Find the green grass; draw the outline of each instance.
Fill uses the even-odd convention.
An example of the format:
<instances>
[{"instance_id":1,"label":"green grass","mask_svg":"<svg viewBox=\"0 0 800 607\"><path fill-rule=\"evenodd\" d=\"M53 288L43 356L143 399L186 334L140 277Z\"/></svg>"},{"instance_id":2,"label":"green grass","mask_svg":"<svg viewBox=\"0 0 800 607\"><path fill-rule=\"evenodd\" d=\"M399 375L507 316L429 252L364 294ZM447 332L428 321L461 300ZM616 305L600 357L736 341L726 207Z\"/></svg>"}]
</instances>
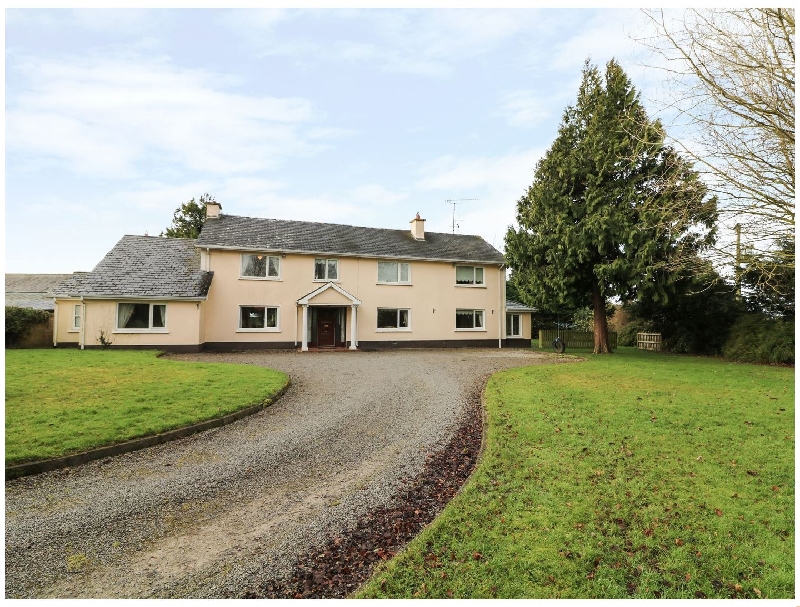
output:
<instances>
[{"instance_id":1,"label":"green grass","mask_svg":"<svg viewBox=\"0 0 800 607\"><path fill-rule=\"evenodd\" d=\"M486 451L475 475L439 518L393 560L382 566L358 594L363 597L506 598L794 598L794 369L732 364L712 359L672 356L621 348L612 356L587 356L587 362L515 369L494 375L485 390L488 419Z\"/></svg>"},{"instance_id":2,"label":"green grass","mask_svg":"<svg viewBox=\"0 0 800 607\"><path fill-rule=\"evenodd\" d=\"M6 403L5 452L6 465L61 456L189 425L195 422L214 418L265 401L287 384L289 378L283 373L259 367L226 364L188 363L159 358L151 351L5 350Z\"/></svg>"}]
</instances>

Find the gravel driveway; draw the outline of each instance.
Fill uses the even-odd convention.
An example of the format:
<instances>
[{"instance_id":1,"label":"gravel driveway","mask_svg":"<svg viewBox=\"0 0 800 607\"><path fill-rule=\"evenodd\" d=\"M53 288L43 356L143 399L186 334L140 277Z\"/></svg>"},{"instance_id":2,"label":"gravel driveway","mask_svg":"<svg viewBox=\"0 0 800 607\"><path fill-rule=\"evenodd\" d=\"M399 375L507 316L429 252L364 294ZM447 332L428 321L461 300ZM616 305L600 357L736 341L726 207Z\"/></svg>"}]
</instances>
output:
<instances>
[{"instance_id":1,"label":"gravel driveway","mask_svg":"<svg viewBox=\"0 0 800 607\"><path fill-rule=\"evenodd\" d=\"M264 582L288 576L298 554L325 543L327 538L359 520L364 514L391 501L401 483L421 470L427 453L446 442L465 409L467 395L497 370L552 361L552 357L525 350L461 350L309 353L279 352L179 355L172 358L260 365L288 372L293 383L277 404L237 423L163 445L65 470L6 482L6 598L59 597L184 597L205 598L239 596Z\"/></svg>"}]
</instances>

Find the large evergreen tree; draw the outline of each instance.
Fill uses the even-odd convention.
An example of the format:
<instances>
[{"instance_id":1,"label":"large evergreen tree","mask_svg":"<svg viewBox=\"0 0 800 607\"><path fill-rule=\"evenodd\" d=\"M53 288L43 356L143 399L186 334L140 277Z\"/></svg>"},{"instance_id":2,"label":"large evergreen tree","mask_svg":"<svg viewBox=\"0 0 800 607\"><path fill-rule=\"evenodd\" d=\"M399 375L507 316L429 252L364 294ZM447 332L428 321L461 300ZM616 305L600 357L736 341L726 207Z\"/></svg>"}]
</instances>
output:
<instances>
[{"instance_id":1,"label":"large evergreen tree","mask_svg":"<svg viewBox=\"0 0 800 607\"><path fill-rule=\"evenodd\" d=\"M206 216L206 204L214 200L210 194L206 193L200 196L199 202L193 198L189 201L180 205L174 212L172 226L168 227L161 235L171 238L185 238L194 239L198 238L203 226Z\"/></svg>"},{"instance_id":2,"label":"large evergreen tree","mask_svg":"<svg viewBox=\"0 0 800 607\"><path fill-rule=\"evenodd\" d=\"M685 260L697 260L697 253L713 242L716 217L716 198L706 199L707 190L690 164L664 143L665 133L659 121L650 121L634 88L617 61L608 62L604 75L595 67L586 62L576 104L566 109L556 139L535 168L534 181L517 205L517 229L510 227L506 237L506 255L525 301L542 309L573 309L589 305L593 306L595 353L609 353L606 302L613 295L627 301L641 294L658 300L667 297L665 287L674 277L676 268Z\"/></svg>"}]
</instances>

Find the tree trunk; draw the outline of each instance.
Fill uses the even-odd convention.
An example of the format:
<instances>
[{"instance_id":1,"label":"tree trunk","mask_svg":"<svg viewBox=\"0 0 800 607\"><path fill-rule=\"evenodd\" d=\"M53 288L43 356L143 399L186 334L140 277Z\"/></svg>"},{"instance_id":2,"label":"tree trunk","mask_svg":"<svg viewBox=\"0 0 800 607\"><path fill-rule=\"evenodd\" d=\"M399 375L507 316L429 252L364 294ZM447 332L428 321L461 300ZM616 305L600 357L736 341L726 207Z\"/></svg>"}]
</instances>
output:
<instances>
[{"instance_id":1,"label":"tree trunk","mask_svg":"<svg viewBox=\"0 0 800 607\"><path fill-rule=\"evenodd\" d=\"M608 328L606 316L606 306L605 297L601 294L599 284L595 281L592 287L592 294L594 318L593 328L594 338L594 353L599 354L603 353L608 354L612 353L608 340Z\"/></svg>"}]
</instances>

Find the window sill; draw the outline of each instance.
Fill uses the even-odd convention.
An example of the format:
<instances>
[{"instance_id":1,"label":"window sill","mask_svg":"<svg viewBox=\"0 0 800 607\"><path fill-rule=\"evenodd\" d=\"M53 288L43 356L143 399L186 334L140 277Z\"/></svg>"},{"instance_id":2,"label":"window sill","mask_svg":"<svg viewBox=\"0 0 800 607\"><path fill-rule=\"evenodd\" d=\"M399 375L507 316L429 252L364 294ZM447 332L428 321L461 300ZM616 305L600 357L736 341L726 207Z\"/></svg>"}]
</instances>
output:
<instances>
[{"instance_id":1,"label":"window sill","mask_svg":"<svg viewBox=\"0 0 800 607\"><path fill-rule=\"evenodd\" d=\"M240 333L277 333L281 332L279 328L266 328L262 329L256 328L248 329L244 328L240 328L235 332Z\"/></svg>"},{"instance_id":2,"label":"window sill","mask_svg":"<svg viewBox=\"0 0 800 607\"><path fill-rule=\"evenodd\" d=\"M523 336L521 335L507 335L506 338L520 338Z\"/></svg>"},{"instance_id":3,"label":"window sill","mask_svg":"<svg viewBox=\"0 0 800 607\"><path fill-rule=\"evenodd\" d=\"M458 332L485 332L488 330L485 328L456 328L455 331Z\"/></svg>"},{"instance_id":4,"label":"window sill","mask_svg":"<svg viewBox=\"0 0 800 607\"><path fill-rule=\"evenodd\" d=\"M138 334L142 333L155 334L167 334L170 332L166 329L117 329L112 332L112 334Z\"/></svg>"},{"instance_id":5,"label":"window sill","mask_svg":"<svg viewBox=\"0 0 800 607\"><path fill-rule=\"evenodd\" d=\"M240 276L239 279L242 280L266 281L282 281L282 277L266 277L244 276Z\"/></svg>"},{"instance_id":6,"label":"window sill","mask_svg":"<svg viewBox=\"0 0 800 607\"><path fill-rule=\"evenodd\" d=\"M69 333L80 333L80 329L78 328L73 328L66 331Z\"/></svg>"},{"instance_id":7,"label":"window sill","mask_svg":"<svg viewBox=\"0 0 800 607\"><path fill-rule=\"evenodd\" d=\"M377 328L375 332L382 333L388 333L390 332L394 333L398 332L409 333L413 331L409 328Z\"/></svg>"},{"instance_id":8,"label":"window sill","mask_svg":"<svg viewBox=\"0 0 800 607\"><path fill-rule=\"evenodd\" d=\"M330 282L334 283L338 283L341 281L338 279L313 279L312 283L313 282L318 283L326 283Z\"/></svg>"},{"instance_id":9,"label":"window sill","mask_svg":"<svg viewBox=\"0 0 800 607\"><path fill-rule=\"evenodd\" d=\"M375 283L378 285L400 286L412 286L414 285L410 282L381 282L379 281Z\"/></svg>"},{"instance_id":10,"label":"window sill","mask_svg":"<svg viewBox=\"0 0 800 607\"><path fill-rule=\"evenodd\" d=\"M488 287L484 284L456 284L455 287L462 288L482 288L484 289Z\"/></svg>"}]
</instances>

